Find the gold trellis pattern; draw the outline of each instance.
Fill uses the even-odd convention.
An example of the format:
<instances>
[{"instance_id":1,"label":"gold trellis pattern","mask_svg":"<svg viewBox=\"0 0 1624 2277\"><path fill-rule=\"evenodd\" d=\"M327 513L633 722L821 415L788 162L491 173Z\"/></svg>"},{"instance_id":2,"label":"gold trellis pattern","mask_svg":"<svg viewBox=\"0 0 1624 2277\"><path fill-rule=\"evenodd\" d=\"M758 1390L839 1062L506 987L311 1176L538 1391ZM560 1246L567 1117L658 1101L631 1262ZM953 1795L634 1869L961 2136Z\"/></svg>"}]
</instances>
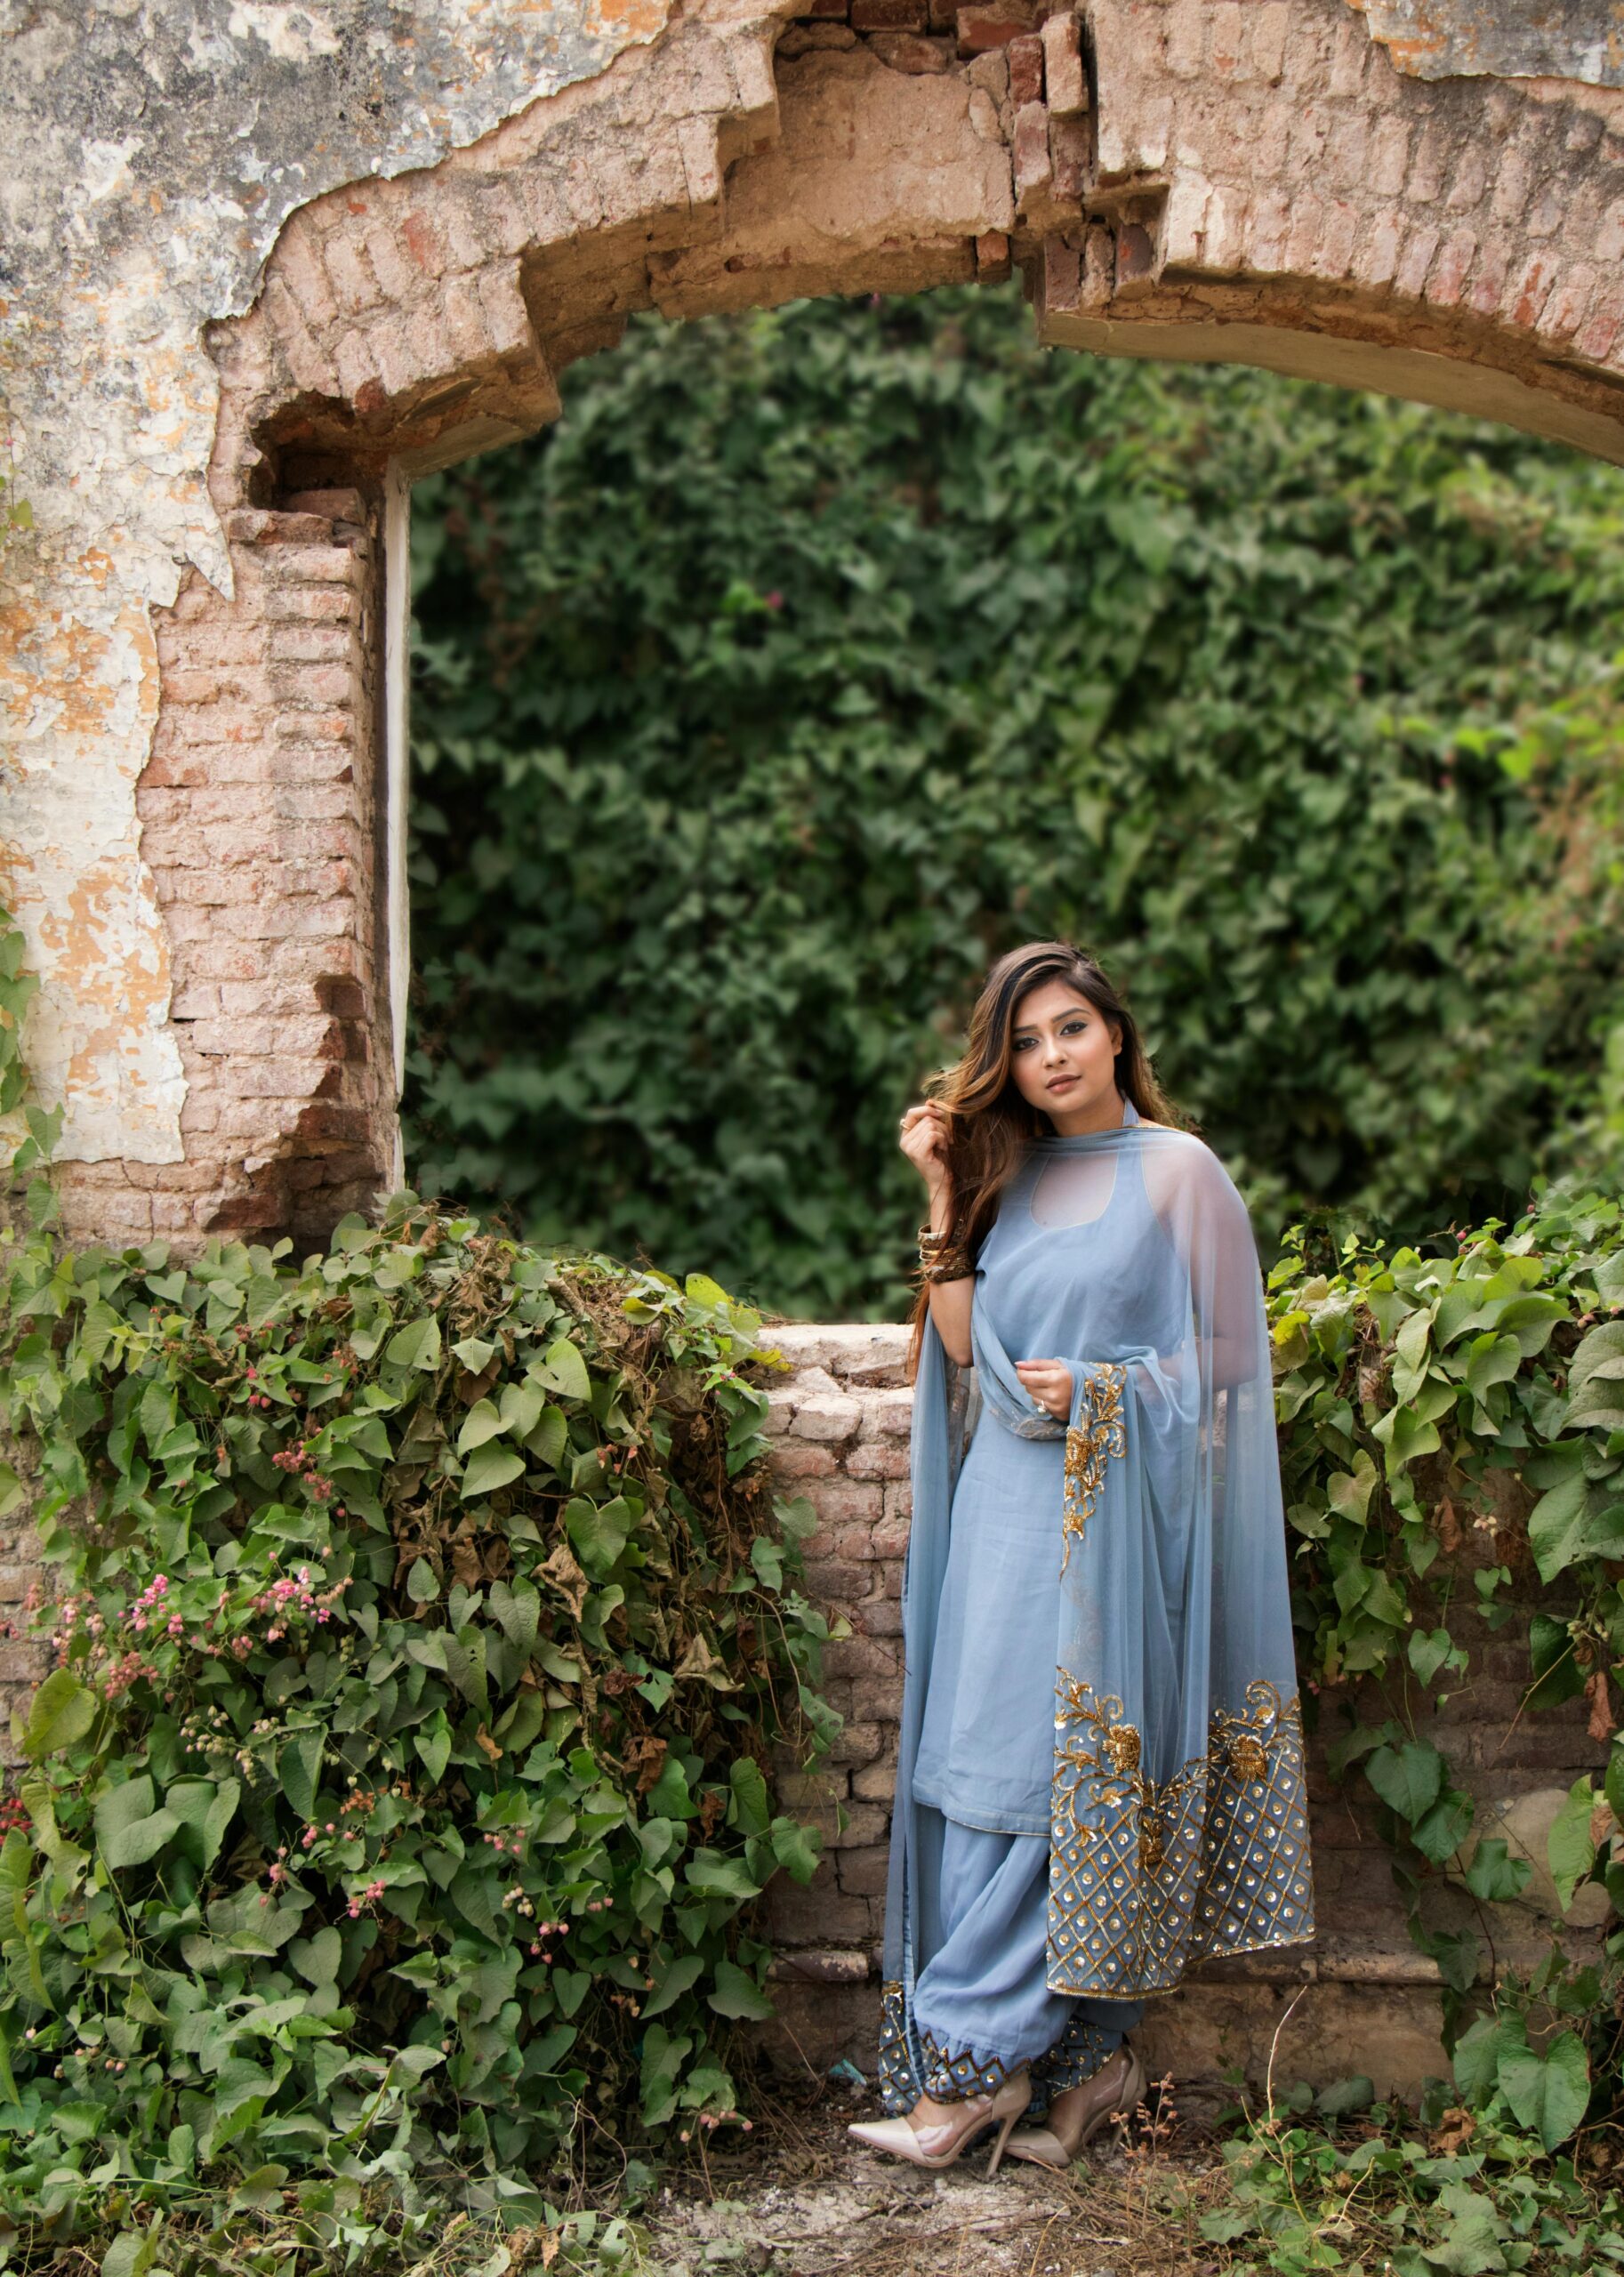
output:
<instances>
[{"instance_id":1,"label":"gold trellis pattern","mask_svg":"<svg viewBox=\"0 0 1624 2277\"><path fill-rule=\"evenodd\" d=\"M1244 1714L1215 1709L1209 1721L1209 1747L1162 1783L1146 1775L1140 1732L1126 1718L1122 1702L1062 1670L1058 1685L1048 1921L1047 1982L1053 1991L1128 1998L1172 1988L1194 1961L1213 1951L1246 1951L1312 1940L1314 1929L1299 1699L1262 1678L1248 1685Z\"/></svg>"},{"instance_id":2,"label":"gold trellis pattern","mask_svg":"<svg viewBox=\"0 0 1624 2277\"><path fill-rule=\"evenodd\" d=\"M1065 1541L1060 1573L1065 1574L1074 1541L1080 1541L1103 1490L1109 1457L1125 1452L1124 1395L1127 1368L1121 1363L1101 1363L1083 1381L1081 1420L1066 1428L1064 1463L1063 1525Z\"/></svg>"},{"instance_id":3,"label":"gold trellis pattern","mask_svg":"<svg viewBox=\"0 0 1624 2277\"><path fill-rule=\"evenodd\" d=\"M905 1993L901 1981L889 1980L882 1983L877 2071L882 2109L891 2114L912 2110L922 2091L907 2045Z\"/></svg>"}]
</instances>

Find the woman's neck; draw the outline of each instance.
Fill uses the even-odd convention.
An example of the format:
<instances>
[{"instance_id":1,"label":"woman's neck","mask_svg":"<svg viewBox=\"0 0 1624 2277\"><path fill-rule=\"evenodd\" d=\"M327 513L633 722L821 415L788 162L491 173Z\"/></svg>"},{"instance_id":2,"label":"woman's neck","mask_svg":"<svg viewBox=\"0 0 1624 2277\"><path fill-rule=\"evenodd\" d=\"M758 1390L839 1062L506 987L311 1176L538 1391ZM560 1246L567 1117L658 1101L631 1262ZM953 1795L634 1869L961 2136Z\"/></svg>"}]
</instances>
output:
<instances>
[{"instance_id":1,"label":"woman's neck","mask_svg":"<svg viewBox=\"0 0 1624 2277\"><path fill-rule=\"evenodd\" d=\"M1108 1095L1093 1106L1062 1114L1048 1110L1057 1135L1065 1137L1094 1135L1122 1126L1129 1120L1123 1095L1113 1086Z\"/></svg>"}]
</instances>

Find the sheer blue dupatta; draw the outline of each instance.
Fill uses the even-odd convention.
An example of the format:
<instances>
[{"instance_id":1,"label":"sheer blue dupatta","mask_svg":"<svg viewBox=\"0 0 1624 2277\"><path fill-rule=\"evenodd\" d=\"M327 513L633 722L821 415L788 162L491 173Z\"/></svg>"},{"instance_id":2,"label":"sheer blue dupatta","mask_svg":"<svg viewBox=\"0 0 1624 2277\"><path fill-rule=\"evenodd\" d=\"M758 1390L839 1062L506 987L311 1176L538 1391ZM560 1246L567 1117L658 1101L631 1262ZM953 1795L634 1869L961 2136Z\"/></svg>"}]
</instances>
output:
<instances>
[{"instance_id":1,"label":"sheer blue dupatta","mask_svg":"<svg viewBox=\"0 0 1624 2277\"><path fill-rule=\"evenodd\" d=\"M1123 1999L1171 1991L1203 1957L1311 1943L1315 1932L1307 1800L1269 1337L1256 1242L1243 1200L1216 1155L1191 1134L1142 1125L1101 1135L1104 1144L1137 1155L1166 1241L1145 1253L1144 1272L1165 1278L1166 1348L1127 1350L1080 1362L1066 1428L1046 1982L1054 1991Z\"/></svg>"},{"instance_id":2,"label":"sheer blue dupatta","mask_svg":"<svg viewBox=\"0 0 1624 2277\"><path fill-rule=\"evenodd\" d=\"M982 1427L1065 1440L1053 1620L1055 1712L1045 1982L1056 1992L1125 2001L1171 1989L1206 1954L1306 1943L1315 1934L1306 1806L1268 1336L1256 1244L1242 1199L1212 1152L1194 1136L1128 1120L1121 1128L1058 1142L1066 1149L1119 1152L1142 1176L1164 1235L1135 1249L1134 1273L1157 1276L1158 1350L1114 1340L1095 1313L1092 1351L1048 1354L1072 1367L1073 1404L1064 1421L1036 1406L976 1297L971 1323L977 1382L988 1412ZM914 1801L912 1783L946 1563L952 1499L964 1446L968 1385L928 1321L914 1390L912 1528L903 1589L906 1659L885 1925L880 2073L888 2109L910 2109L918 2098L923 2061L911 2014L939 1846L941 1817ZM1055 1245L1056 1275L1077 1271L1073 1252Z\"/></svg>"},{"instance_id":3,"label":"sheer blue dupatta","mask_svg":"<svg viewBox=\"0 0 1624 2277\"><path fill-rule=\"evenodd\" d=\"M878 2068L882 2105L891 2114L912 2110L923 2092L925 2061L913 2017L913 1984L929 1953L921 1951L918 1917L921 1879L935 1886L939 1874L941 1819L932 1808L914 1803L912 1783L948 1550L951 1505L968 1434L969 1375L950 1359L933 1320L927 1315L914 1386L911 1437L912 1518L904 1569L902 1603L905 1651L896 1787L890 1832L882 1955L882 2000Z\"/></svg>"}]
</instances>

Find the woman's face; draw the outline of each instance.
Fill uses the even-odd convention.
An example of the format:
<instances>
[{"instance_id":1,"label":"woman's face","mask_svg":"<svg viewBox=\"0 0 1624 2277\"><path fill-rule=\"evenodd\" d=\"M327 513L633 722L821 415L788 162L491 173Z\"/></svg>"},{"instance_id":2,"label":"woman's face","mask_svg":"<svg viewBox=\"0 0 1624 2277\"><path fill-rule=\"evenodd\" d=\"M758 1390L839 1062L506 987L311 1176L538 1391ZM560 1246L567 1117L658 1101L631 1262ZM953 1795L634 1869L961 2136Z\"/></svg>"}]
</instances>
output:
<instances>
[{"instance_id":1,"label":"woman's face","mask_svg":"<svg viewBox=\"0 0 1624 2277\"><path fill-rule=\"evenodd\" d=\"M1050 1117L1058 1132L1068 1134L1115 1126L1122 1119L1115 1077L1115 1054L1121 1041L1121 1025L1110 1022L1070 984L1055 978L1029 990L1017 1003L1011 1038L1011 1067L1014 1082L1025 1098Z\"/></svg>"}]
</instances>

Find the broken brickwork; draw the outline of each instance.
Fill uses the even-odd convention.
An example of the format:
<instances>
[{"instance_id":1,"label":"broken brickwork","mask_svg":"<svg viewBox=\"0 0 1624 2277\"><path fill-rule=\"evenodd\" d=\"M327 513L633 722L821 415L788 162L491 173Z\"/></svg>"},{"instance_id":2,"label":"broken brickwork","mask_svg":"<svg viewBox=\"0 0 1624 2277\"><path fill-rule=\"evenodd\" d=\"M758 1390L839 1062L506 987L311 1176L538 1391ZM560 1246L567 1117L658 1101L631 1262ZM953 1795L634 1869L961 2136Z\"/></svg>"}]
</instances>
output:
<instances>
[{"instance_id":1,"label":"broken brickwork","mask_svg":"<svg viewBox=\"0 0 1624 2277\"><path fill-rule=\"evenodd\" d=\"M1463 0L1445 41L1422 53L1398 0L1370 19L1339 0L816 0L796 14L707 0L669 20L659 5L582 20L534 59L502 9L439 8L413 60L381 65L360 131L345 26L370 55L380 0L326 0L272 32L218 0L197 0L243 102L225 105L206 73L158 134L69 138L101 70L117 95L138 28L100 11L84 71L32 79L14 113L47 196L12 244L24 286L0 335L19 412L13 446L38 528L12 540L0 564L0 695L12 725L0 885L43 982L24 1038L44 1103L68 1105L59 1180L70 1226L124 1238L285 1231L307 1244L393 1176L398 1157L390 1005L400 991L403 892L383 793L384 492L419 472L535 430L558 414L557 374L648 307L677 318L816 294L904 291L1022 271L1045 340L1104 352L1236 360L1438 400L1624 457L1624 94L1579 41L1573 8L1540 34L1573 77L1460 76ZM1477 9L1507 70L1523 36L1510 5ZM209 44L148 59L179 84ZM22 37L37 44L69 18L50 0Z\"/></svg>"}]
</instances>

